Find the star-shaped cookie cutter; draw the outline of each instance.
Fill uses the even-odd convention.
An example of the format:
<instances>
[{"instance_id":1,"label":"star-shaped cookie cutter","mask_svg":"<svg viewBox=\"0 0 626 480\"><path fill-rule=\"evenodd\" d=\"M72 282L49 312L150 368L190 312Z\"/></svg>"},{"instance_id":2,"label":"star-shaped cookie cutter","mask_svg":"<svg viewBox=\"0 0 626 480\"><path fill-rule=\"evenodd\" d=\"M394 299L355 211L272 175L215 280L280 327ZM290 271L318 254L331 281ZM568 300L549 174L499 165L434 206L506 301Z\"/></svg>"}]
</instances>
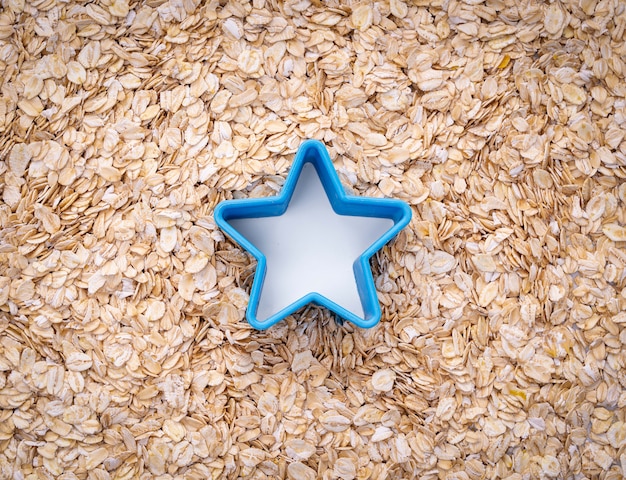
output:
<instances>
[{"instance_id":1,"label":"star-shaped cookie cutter","mask_svg":"<svg viewBox=\"0 0 626 480\"><path fill-rule=\"evenodd\" d=\"M381 317L381 310L370 265L371 257L402 230L409 223L412 214L409 205L400 200L353 196L346 193L335 170L327 150L323 143L315 140L305 140L298 150L281 192L277 196L231 200L227 200L218 204L214 212L214 218L218 226L234 241L250 253L258 262L252 285L246 317L251 326L257 329L266 329L303 307L311 303L324 307L361 328L369 328L377 324ZM273 217L283 215L287 210L304 167L308 163L313 165L334 212L341 216L367 217L391 220L394 224L356 258L353 264L354 279L362 306L363 316L347 309L319 293L312 291L267 318L261 319L257 317L257 311L262 293L267 270L266 256L229 222L236 220L265 217Z\"/></svg>"}]
</instances>

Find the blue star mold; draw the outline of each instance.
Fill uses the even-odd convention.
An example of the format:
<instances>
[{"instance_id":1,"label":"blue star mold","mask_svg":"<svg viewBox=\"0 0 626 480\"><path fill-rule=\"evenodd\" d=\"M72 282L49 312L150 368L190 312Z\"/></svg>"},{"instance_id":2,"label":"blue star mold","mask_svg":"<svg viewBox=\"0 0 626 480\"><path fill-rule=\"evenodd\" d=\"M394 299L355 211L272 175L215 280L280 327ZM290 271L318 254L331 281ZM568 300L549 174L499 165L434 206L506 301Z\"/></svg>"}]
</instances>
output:
<instances>
[{"instance_id":1,"label":"blue star mold","mask_svg":"<svg viewBox=\"0 0 626 480\"><path fill-rule=\"evenodd\" d=\"M362 328L372 327L380 321L381 311L369 262L372 256L403 229L411 219L411 208L401 200L358 197L346 193L323 143L308 139L300 146L281 192L277 196L223 201L215 209L214 216L216 223L228 236L251 254L257 261L246 317L253 328L266 329L310 303L321 306Z\"/></svg>"}]
</instances>

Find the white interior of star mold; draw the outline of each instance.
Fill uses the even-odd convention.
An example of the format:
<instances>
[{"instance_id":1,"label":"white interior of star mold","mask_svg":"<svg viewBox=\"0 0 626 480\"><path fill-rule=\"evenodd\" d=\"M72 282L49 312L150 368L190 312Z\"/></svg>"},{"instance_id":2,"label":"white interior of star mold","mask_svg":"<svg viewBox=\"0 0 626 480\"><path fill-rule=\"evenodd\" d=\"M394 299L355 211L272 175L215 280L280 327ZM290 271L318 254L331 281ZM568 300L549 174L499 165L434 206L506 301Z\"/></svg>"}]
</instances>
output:
<instances>
[{"instance_id":1,"label":"white interior of star mold","mask_svg":"<svg viewBox=\"0 0 626 480\"><path fill-rule=\"evenodd\" d=\"M364 313L354 276L353 263L364 251L394 225L391 219L337 215L333 210L313 165L305 163L286 213L279 216L239 219L228 221L266 256L267 270L256 315L261 322L309 293L316 292L362 318Z\"/></svg>"}]
</instances>

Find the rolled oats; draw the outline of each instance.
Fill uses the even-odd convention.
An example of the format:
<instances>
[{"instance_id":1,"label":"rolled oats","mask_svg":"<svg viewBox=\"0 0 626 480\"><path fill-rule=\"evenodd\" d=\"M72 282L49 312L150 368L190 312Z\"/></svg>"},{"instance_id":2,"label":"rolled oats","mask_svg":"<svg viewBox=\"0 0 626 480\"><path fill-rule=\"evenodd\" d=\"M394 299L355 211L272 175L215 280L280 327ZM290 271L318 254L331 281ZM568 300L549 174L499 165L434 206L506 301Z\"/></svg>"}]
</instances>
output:
<instances>
[{"instance_id":1,"label":"rolled oats","mask_svg":"<svg viewBox=\"0 0 626 480\"><path fill-rule=\"evenodd\" d=\"M293 462L288 465L287 470L287 474L289 479L296 480L301 480L299 479L308 480L314 480L317 476L316 471L304 464L300 462Z\"/></svg>"},{"instance_id":2,"label":"rolled oats","mask_svg":"<svg viewBox=\"0 0 626 480\"><path fill-rule=\"evenodd\" d=\"M297 461L307 461L310 457L316 453L316 449L314 445L304 440L293 438L295 439L288 440L285 444L285 451L288 456L293 459Z\"/></svg>"},{"instance_id":3,"label":"rolled oats","mask_svg":"<svg viewBox=\"0 0 626 480\"><path fill-rule=\"evenodd\" d=\"M176 478L560 478L572 475L621 479L624 473L623 363L626 254L624 115L624 11L619 2L593 1L490 5L467 1L354 3L299 0L280 3L171 1L136 4L122 0L87 4L8 0L0 17L0 190L0 476L119 479L161 475ZM398 197L413 206L413 223L371 261L384 318L379 326L362 331L336 321L325 311L310 307L263 333L251 330L244 317L255 264L216 228L211 212L222 199L274 195L281 187L296 148L306 136L324 140L347 189L357 195Z\"/></svg>"},{"instance_id":4,"label":"rolled oats","mask_svg":"<svg viewBox=\"0 0 626 480\"><path fill-rule=\"evenodd\" d=\"M396 374L393 370L385 369L374 372L372 376L372 386L376 391L381 392L389 392L393 387L394 383L396 379Z\"/></svg>"}]
</instances>

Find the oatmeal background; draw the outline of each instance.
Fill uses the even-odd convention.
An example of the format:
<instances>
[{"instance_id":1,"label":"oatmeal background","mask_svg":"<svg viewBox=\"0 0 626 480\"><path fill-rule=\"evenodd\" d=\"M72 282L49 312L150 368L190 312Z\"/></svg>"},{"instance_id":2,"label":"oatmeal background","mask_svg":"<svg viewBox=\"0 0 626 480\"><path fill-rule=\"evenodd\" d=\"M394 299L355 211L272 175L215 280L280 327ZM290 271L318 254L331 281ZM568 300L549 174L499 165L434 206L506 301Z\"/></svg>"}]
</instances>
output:
<instances>
[{"instance_id":1,"label":"oatmeal background","mask_svg":"<svg viewBox=\"0 0 626 480\"><path fill-rule=\"evenodd\" d=\"M626 289L626 154L625 5L621 0L547 2L506 0L337 2L316 0L200 2L192 0L107 1L1 0L0 27L0 479L249 478L338 479L622 478L626 467ZM271 195L279 190L297 148L306 137L325 141L346 187L355 194L403 199L413 206L412 224L372 260L384 319L371 331L338 324L328 312L311 307L267 331L253 331L243 318L254 266L243 251L224 238L211 219L214 206L224 198Z\"/></svg>"}]
</instances>

